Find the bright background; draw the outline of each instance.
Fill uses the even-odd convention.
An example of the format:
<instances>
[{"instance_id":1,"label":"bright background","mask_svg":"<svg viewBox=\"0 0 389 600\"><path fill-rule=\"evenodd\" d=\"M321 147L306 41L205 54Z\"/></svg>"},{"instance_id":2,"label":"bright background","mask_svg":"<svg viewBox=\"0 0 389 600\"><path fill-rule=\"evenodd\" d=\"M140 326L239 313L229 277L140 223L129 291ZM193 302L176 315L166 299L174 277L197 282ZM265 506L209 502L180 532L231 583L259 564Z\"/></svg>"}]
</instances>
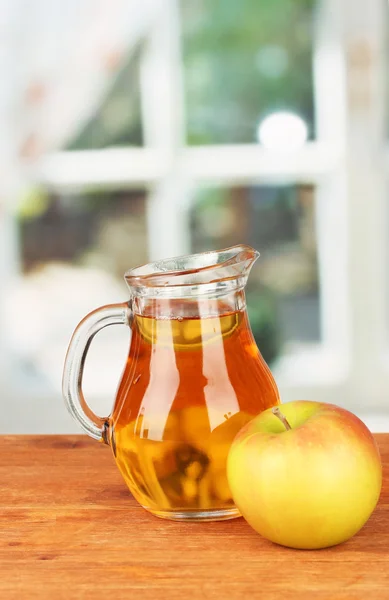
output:
<instances>
[{"instance_id":1,"label":"bright background","mask_svg":"<svg viewBox=\"0 0 389 600\"><path fill-rule=\"evenodd\" d=\"M388 117L388 8L386 0L71 0L0 0L0 316L1 320L0 433L79 431L64 408L61 396L61 376L66 347L75 325L87 312L103 304L124 301L128 295L122 276L128 268L159 258L248 242L262 252L248 285L249 316L258 345L275 374L284 401L305 398L334 402L358 413L374 431L389 430L388 176L389 170ZM103 331L93 343L87 363L84 390L88 401L99 414L108 414L126 357L129 335L124 326Z\"/></svg>"}]
</instances>

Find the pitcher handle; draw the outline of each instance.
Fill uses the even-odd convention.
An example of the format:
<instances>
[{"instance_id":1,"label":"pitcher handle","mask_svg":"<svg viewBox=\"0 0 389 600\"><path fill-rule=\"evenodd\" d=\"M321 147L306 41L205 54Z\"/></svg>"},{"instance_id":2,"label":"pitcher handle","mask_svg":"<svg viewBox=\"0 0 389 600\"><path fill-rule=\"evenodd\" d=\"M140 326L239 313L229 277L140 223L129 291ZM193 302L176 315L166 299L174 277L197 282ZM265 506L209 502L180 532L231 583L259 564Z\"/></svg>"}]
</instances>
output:
<instances>
[{"instance_id":1,"label":"pitcher handle","mask_svg":"<svg viewBox=\"0 0 389 600\"><path fill-rule=\"evenodd\" d=\"M108 326L118 324L130 325L132 312L128 303L123 303L103 306L90 313L79 323L74 332L70 342L65 361L62 387L65 403L70 413L88 435L97 440L103 440L104 424L106 419L98 416L92 411L85 401L82 389L82 379L86 356L90 345L94 337L99 331Z\"/></svg>"}]
</instances>

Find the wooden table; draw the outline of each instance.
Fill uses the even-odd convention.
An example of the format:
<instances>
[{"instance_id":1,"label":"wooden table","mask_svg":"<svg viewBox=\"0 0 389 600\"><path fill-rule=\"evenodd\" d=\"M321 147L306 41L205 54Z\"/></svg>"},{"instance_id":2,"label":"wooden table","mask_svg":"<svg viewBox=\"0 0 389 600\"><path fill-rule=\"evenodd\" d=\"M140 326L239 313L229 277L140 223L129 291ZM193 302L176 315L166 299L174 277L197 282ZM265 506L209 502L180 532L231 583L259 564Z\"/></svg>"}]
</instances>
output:
<instances>
[{"instance_id":1,"label":"wooden table","mask_svg":"<svg viewBox=\"0 0 389 600\"><path fill-rule=\"evenodd\" d=\"M154 517L138 506L125 487L108 448L82 436L8 436L0 438L0 598L6 600L116 599L143 600L227 600L259 598L287 600L297 598L315 600L389 599L389 434L376 435L384 461L384 486L379 505L369 522L358 535L343 545L320 551L299 551L279 547L263 539L250 528L243 519L203 524L184 524L164 521Z\"/></svg>"}]
</instances>

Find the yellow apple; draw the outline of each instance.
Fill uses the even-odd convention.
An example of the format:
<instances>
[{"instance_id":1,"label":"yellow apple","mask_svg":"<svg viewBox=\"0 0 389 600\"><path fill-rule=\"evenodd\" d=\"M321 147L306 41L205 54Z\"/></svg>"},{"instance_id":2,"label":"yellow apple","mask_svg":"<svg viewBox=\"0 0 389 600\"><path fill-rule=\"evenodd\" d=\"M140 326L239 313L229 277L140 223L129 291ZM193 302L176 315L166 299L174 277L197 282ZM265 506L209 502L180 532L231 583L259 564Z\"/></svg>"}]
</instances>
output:
<instances>
[{"instance_id":1,"label":"yellow apple","mask_svg":"<svg viewBox=\"0 0 389 600\"><path fill-rule=\"evenodd\" d=\"M285 546L303 549L318 549L338 544L350 538L365 524L378 502L382 481L382 468L379 452L373 436L361 420L348 411L334 405L308 401L294 401L264 411L245 426L234 439L228 457L227 469L228 481L235 503L248 523L265 538Z\"/></svg>"}]
</instances>

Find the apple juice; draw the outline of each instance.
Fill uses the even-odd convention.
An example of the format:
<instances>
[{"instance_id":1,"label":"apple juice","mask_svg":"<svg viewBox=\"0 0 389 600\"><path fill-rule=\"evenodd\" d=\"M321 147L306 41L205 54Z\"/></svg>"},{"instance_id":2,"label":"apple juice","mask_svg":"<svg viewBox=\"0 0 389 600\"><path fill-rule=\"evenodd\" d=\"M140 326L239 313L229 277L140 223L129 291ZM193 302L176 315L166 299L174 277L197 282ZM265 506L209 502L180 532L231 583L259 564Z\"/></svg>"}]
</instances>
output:
<instances>
[{"instance_id":1,"label":"apple juice","mask_svg":"<svg viewBox=\"0 0 389 600\"><path fill-rule=\"evenodd\" d=\"M187 318L157 318L135 314L132 326L132 340L128 359L119 388L116 404L110 420L110 441L117 464L131 492L141 505L159 516L179 515L179 511L194 511L206 520L208 511L220 510L235 517L238 512L233 503L226 476L226 459L232 440L243 425L265 409L278 403L278 392L269 370L259 352L249 326L246 311L241 310L215 316Z\"/></svg>"}]
</instances>

